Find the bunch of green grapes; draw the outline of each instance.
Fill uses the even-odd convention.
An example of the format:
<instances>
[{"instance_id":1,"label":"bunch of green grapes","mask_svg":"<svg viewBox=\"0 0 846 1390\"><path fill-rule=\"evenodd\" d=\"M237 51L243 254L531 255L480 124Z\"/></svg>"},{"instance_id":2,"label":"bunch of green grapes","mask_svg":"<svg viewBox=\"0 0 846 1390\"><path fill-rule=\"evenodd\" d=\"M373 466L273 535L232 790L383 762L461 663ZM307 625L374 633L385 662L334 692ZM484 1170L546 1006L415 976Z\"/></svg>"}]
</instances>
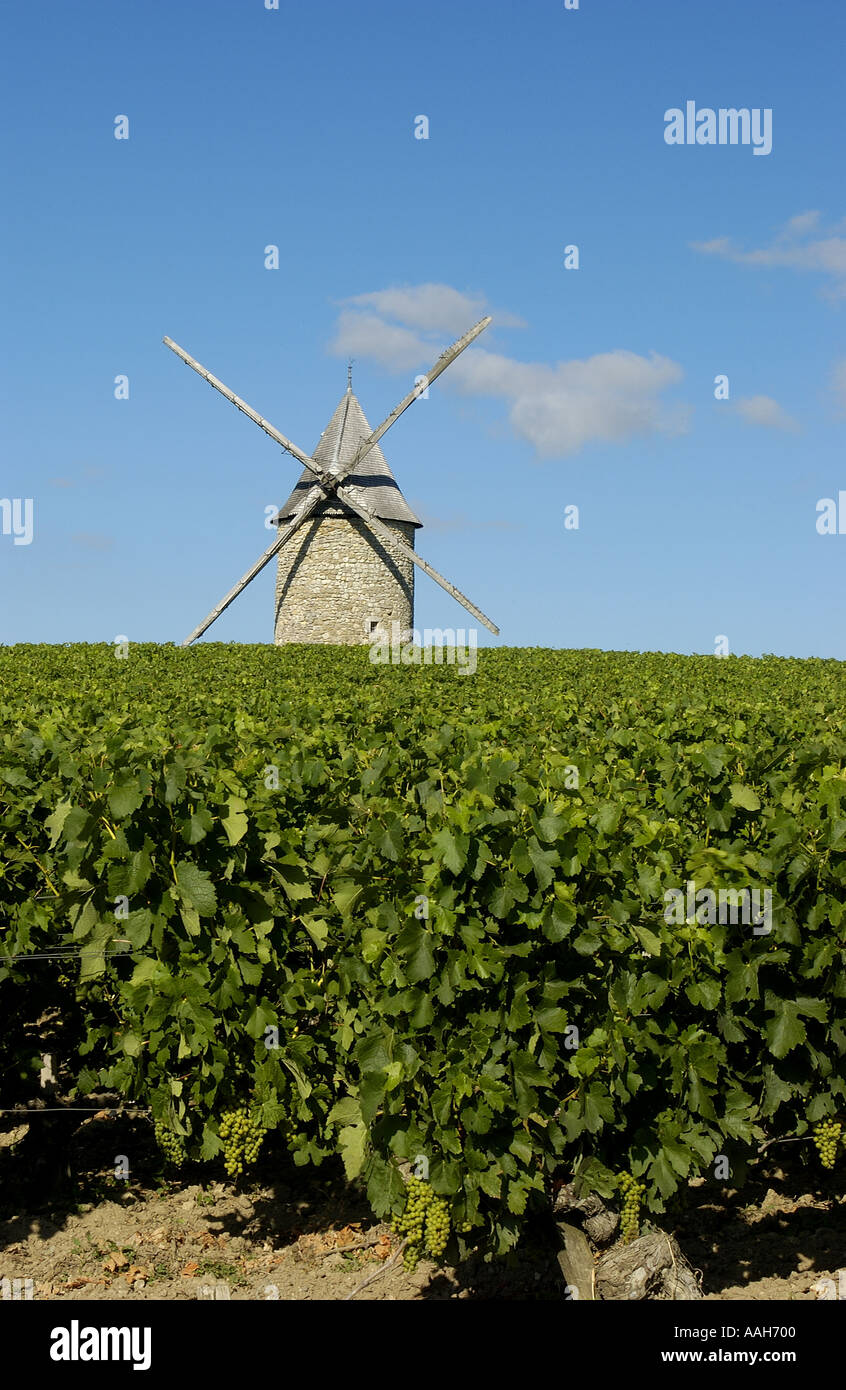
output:
<instances>
[{"instance_id":1,"label":"bunch of green grapes","mask_svg":"<svg viewBox=\"0 0 846 1390\"><path fill-rule=\"evenodd\" d=\"M623 1194L623 1202L621 1214L621 1233L624 1243L629 1243L639 1235L641 1199L645 1191L645 1185L638 1182L630 1173L622 1173L619 1178L619 1185Z\"/></svg>"},{"instance_id":2,"label":"bunch of green grapes","mask_svg":"<svg viewBox=\"0 0 846 1390\"><path fill-rule=\"evenodd\" d=\"M444 1253L448 1241L450 1228L450 1219L448 1203L444 1199L434 1198L430 1202L426 1213L425 1230L425 1243L428 1253L435 1259L439 1259Z\"/></svg>"},{"instance_id":3,"label":"bunch of green grapes","mask_svg":"<svg viewBox=\"0 0 846 1390\"><path fill-rule=\"evenodd\" d=\"M444 1199L436 1197L430 1185L419 1178L413 1177L408 1182L405 1207L402 1215L394 1220L392 1227L393 1232L408 1240L403 1259L403 1265L407 1272L414 1272L423 1249L435 1259L443 1255L449 1236L450 1220L448 1203Z\"/></svg>"},{"instance_id":4,"label":"bunch of green grapes","mask_svg":"<svg viewBox=\"0 0 846 1390\"><path fill-rule=\"evenodd\" d=\"M176 1166L181 1166L186 1158L185 1140L173 1130L161 1122L156 1122L154 1126L155 1139L161 1152L166 1160Z\"/></svg>"},{"instance_id":5,"label":"bunch of green grapes","mask_svg":"<svg viewBox=\"0 0 846 1390\"><path fill-rule=\"evenodd\" d=\"M842 1127L840 1122L832 1119L827 1119L816 1125L813 1132L814 1141L820 1155L822 1166L827 1169L833 1169L837 1151L841 1137Z\"/></svg>"},{"instance_id":6,"label":"bunch of green grapes","mask_svg":"<svg viewBox=\"0 0 846 1390\"><path fill-rule=\"evenodd\" d=\"M224 1161L227 1174L231 1177L242 1174L246 1165L253 1163L257 1158L266 1130L256 1115L246 1105L222 1113L219 1128L219 1134L224 1146Z\"/></svg>"}]
</instances>

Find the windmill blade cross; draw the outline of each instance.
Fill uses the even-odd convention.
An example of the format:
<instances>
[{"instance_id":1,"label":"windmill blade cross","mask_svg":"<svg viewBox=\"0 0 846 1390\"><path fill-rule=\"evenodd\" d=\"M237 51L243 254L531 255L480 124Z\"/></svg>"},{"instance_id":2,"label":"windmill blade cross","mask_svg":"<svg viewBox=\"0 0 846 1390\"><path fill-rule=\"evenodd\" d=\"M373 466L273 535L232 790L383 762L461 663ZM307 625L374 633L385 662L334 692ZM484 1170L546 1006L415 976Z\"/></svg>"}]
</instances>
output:
<instances>
[{"instance_id":1,"label":"windmill blade cross","mask_svg":"<svg viewBox=\"0 0 846 1390\"><path fill-rule=\"evenodd\" d=\"M253 421L271 438L315 475L316 485L308 492L296 514L258 559L182 644L185 648L197 640L230 605L310 516L323 498L331 495L354 471L387 431L422 393L489 325L492 317L486 316L442 353L422 381L412 389L368 438L362 441L349 463L335 471L327 471L312 457L304 452L167 335L162 340L177 356ZM391 530L356 496L353 488L348 485L343 494L344 500L387 545L397 547L495 635L500 631L467 597L417 554L398 533Z\"/></svg>"},{"instance_id":2,"label":"windmill blade cross","mask_svg":"<svg viewBox=\"0 0 846 1390\"><path fill-rule=\"evenodd\" d=\"M442 353L429 371L423 376L424 385L416 385L390 413L375 431L361 443L352 460L335 473L327 472L309 455L304 452L167 335L162 341L184 362L259 426L271 438L323 481L327 491L332 490L361 463L368 453L405 411L440 374L485 330L492 320L490 316L485 316L465 334Z\"/></svg>"}]
</instances>

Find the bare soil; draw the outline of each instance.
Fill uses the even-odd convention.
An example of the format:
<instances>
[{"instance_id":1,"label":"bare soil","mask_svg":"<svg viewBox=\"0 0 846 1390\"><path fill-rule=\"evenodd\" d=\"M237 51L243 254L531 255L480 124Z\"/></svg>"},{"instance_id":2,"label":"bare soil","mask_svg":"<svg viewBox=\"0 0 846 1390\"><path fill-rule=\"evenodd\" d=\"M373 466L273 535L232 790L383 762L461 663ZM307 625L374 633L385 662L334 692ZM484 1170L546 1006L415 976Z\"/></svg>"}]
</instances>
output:
<instances>
[{"instance_id":1,"label":"bare soil","mask_svg":"<svg viewBox=\"0 0 846 1390\"><path fill-rule=\"evenodd\" d=\"M738 1191L722 1189L701 1180L691 1185L690 1203L676 1227L676 1236L693 1266L702 1272L704 1297L711 1300L814 1300L821 1294L813 1287L826 1277L837 1283L837 1271L846 1267L846 1195L842 1190L842 1165L814 1191L806 1190L809 1172L798 1165L791 1171L772 1166Z\"/></svg>"},{"instance_id":2,"label":"bare soil","mask_svg":"<svg viewBox=\"0 0 846 1390\"><path fill-rule=\"evenodd\" d=\"M255 1183L236 1188L226 1181L163 1180L146 1123L106 1115L80 1124L65 1115L34 1117L24 1138L0 1150L0 1276L31 1281L35 1299L159 1299L402 1300L447 1299L562 1300L564 1293L553 1223L538 1219L512 1256L488 1263L474 1257L457 1266L421 1262L415 1274L404 1273L390 1228L374 1221L362 1193L332 1164L318 1171L293 1169L271 1153L260 1163ZM738 1192L699 1180L691 1184L686 1203L676 1217L663 1219L699 1275L707 1300L809 1300L820 1296L814 1285L846 1266L846 1199L835 1175L807 1191L812 1170L798 1163L791 1172L772 1165ZM114 1156L138 1154L138 1175L126 1182L113 1176ZM57 1150L63 1154L60 1181L55 1176Z\"/></svg>"}]
</instances>

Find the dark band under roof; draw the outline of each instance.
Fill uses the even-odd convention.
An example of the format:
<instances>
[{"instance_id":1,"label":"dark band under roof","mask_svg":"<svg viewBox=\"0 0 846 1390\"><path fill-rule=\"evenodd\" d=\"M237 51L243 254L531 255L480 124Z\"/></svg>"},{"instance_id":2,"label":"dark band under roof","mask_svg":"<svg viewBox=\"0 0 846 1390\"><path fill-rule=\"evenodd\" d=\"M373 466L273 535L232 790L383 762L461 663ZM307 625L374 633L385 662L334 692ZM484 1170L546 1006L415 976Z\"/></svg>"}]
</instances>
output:
<instances>
[{"instance_id":1,"label":"dark band under roof","mask_svg":"<svg viewBox=\"0 0 846 1390\"><path fill-rule=\"evenodd\" d=\"M377 443L368 453L357 470L345 480L359 490L368 507L382 520L403 521L420 528L423 524L408 505ZM373 432L356 396L349 385L311 457L332 472L351 461L362 442ZM315 483L314 474L306 468L278 515L277 521L282 522L291 518ZM318 505L314 514L358 515L343 503L343 487L341 494Z\"/></svg>"}]
</instances>

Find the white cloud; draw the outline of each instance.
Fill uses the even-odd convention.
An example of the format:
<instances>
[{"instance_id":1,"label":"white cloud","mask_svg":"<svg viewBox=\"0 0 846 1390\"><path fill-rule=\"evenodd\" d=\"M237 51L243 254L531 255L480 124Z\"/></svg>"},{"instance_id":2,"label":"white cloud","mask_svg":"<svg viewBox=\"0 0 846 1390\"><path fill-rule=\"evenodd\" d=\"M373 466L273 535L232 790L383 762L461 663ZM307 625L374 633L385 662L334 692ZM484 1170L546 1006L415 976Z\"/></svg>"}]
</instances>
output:
<instances>
[{"instance_id":1,"label":"white cloud","mask_svg":"<svg viewBox=\"0 0 846 1390\"><path fill-rule=\"evenodd\" d=\"M773 398L763 395L759 395L740 399L735 404L735 409L748 424L785 431L795 431L799 429L798 422L783 409Z\"/></svg>"},{"instance_id":2,"label":"white cloud","mask_svg":"<svg viewBox=\"0 0 846 1390\"><path fill-rule=\"evenodd\" d=\"M525 363L480 349L464 354L451 369L454 383L466 394L499 397L509 402L509 419L517 435L530 441L542 457L572 454L593 440L615 442L658 431L677 431L685 426L684 416L666 410L659 393L683 377L679 365L654 353L647 358L623 349L555 364Z\"/></svg>"},{"instance_id":3,"label":"white cloud","mask_svg":"<svg viewBox=\"0 0 846 1390\"><path fill-rule=\"evenodd\" d=\"M443 380L466 395L494 397L505 403L514 433L530 442L541 457L570 455L592 441L620 442L634 436L658 432L679 432L687 427L686 407L668 407L660 394L683 376L680 365L653 352L647 357L623 349L553 364L524 362L473 345L450 368ZM353 308L342 308L330 350L337 354L368 357L393 370L404 371L427 367L443 345L443 333L459 334L486 310L482 295L472 298L438 284L357 295ZM495 325L518 322L513 315L496 314ZM442 337L422 336L439 330ZM387 322L386 314L399 322Z\"/></svg>"},{"instance_id":4,"label":"white cloud","mask_svg":"<svg viewBox=\"0 0 846 1390\"><path fill-rule=\"evenodd\" d=\"M778 267L821 274L833 282L830 292L835 298L846 294L846 237L835 234L843 227L834 227L825 235L812 236L819 228L820 214L815 210L793 216L778 233L770 244L756 249L742 250L728 237L720 237L707 241L691 243L691 247L702 254L718 256L737 264L755 267Z\"/></svg>"},{"instance_id":5,"label":"white cloud","mask_svg":"<svg viewBox=\"0 0 846 1390\"><path fill-rule=\"evenodd\" d=\"M343 303L358 308L374 309L383 318L394 319L410 327L427 332L449 332L460 335L491 310L484 295L478 292L469 294L463 293L445 284L428 283L416 286L396 287L351 297ZM499 326L525 326L523 319L503 311L495 311Z\"/></svg>"},{"instance_id":6,"label":"white cloud","mask_svg":"<svg viewBox=\"0 0 846 1390\"><path fill-rule=\"evenodd\" d=\"M803 235L818 225L821 215L818 210L810 210L804 213L795 215L787 221L780 235L784 240Z\"/></svg>"},{"instance_id":7,"label":"white cloud","mask_svg":"<svg viewBox=\"0 0 846 1390\"><path fill-rule=\"evenodd\" d=\"M406 327L387 323L375 314L342 309L339 316L335 336L328 349L335 355L368 358L394 370L410 370L427 362L433 354L431 344Z\"/></svg>"}]
</instances>

